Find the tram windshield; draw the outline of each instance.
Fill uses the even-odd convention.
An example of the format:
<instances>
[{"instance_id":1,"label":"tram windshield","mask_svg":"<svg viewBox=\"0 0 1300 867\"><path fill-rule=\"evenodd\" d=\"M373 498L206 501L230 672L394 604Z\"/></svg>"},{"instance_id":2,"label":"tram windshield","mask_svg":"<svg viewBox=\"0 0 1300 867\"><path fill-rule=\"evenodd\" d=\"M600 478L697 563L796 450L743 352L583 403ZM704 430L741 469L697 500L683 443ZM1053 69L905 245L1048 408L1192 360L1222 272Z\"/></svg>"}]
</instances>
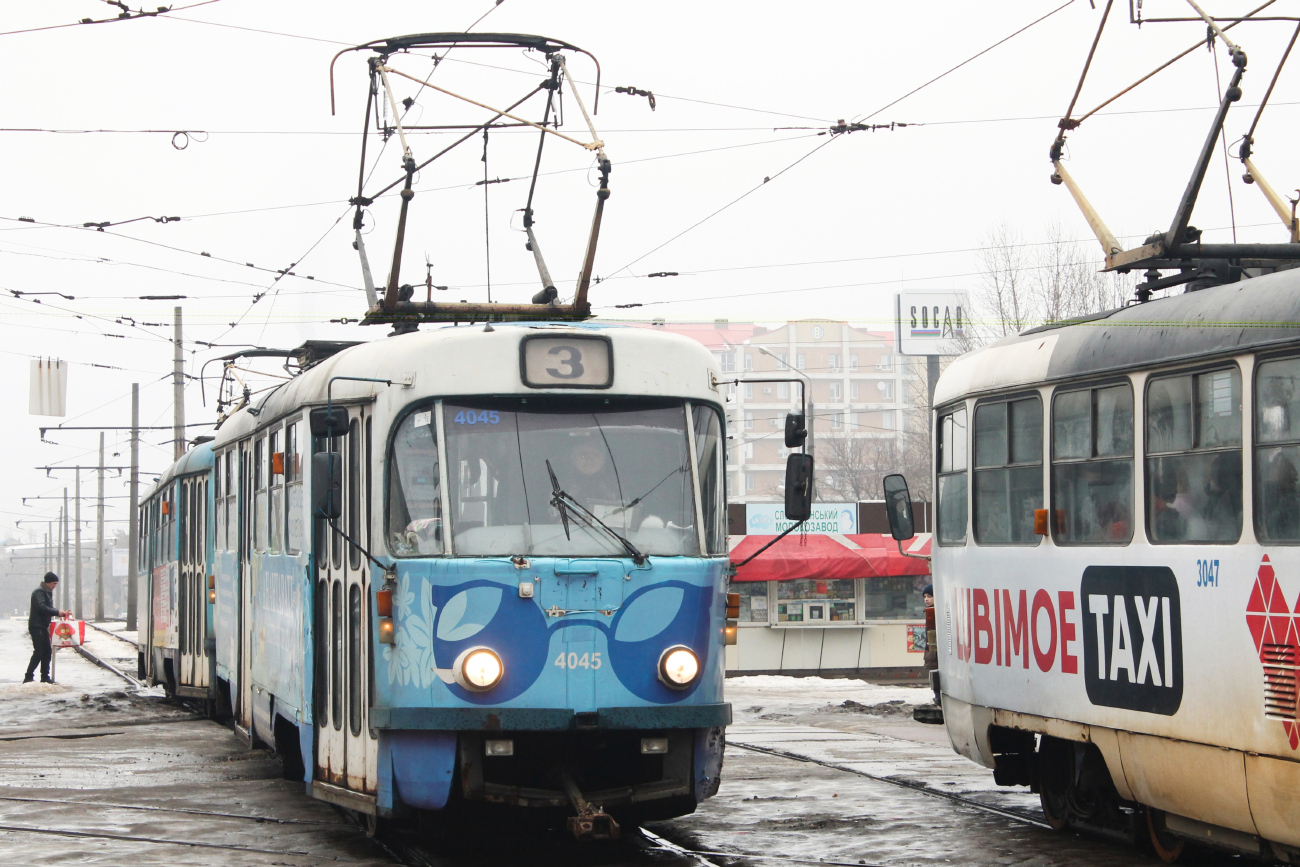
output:
<instances>
[{"instance_id":1,"label":"tram windshield","mask_svg":"<svg viewBox=\"0 0 1300 867\"><path fill-rule=\"evenodd\" d=\"M679 556L700 554L685 403L647 399L540 397L524 398L470 399L443 402L445 476L439 470L432 405L408 414L399 426L390 458L388 528L393 551L401 557L444 553L444 524L449 526L456 555L629 556L620 536L647 555ZM717 413L704 406L692 410L705 492L706 536L710 549L721 525L718 470L720 463ZM557 486L588 515L569 505L562 510L553 505ZM443 521L440 488L445 479L451 520Z\"/></svg>"}]
</instances>

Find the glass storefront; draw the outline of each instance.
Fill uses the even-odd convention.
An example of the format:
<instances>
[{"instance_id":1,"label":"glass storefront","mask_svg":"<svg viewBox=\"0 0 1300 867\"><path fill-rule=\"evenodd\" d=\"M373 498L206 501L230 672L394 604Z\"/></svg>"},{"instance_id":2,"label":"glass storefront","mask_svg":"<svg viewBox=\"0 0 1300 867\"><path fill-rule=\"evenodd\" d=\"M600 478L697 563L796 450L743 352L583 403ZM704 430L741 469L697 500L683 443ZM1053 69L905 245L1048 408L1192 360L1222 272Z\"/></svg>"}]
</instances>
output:
<instances>
[{"instance_id":1,"label":"glass storefront","mask_svg":"<svg viewBox=\"0 0 1300 867\"><path fill-rule=\"evenodd\" d=\"M925 616L921 591L931 580L929 575L860 579L814 579L766 582L730 582L729 591L740 594L740 625L797 624L814 627L832 624L848 624L887 621L914 621Z\"/></svg>"}]
</instances>

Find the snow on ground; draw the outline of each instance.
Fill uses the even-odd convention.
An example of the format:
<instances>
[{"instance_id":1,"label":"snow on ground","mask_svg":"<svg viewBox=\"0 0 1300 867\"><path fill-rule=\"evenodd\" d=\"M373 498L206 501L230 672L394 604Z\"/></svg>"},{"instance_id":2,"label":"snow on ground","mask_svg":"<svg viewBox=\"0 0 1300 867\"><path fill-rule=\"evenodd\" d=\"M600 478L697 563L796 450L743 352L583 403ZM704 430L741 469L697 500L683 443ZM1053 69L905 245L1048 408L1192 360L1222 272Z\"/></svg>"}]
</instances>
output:
<instances>
[{"instance_id":1,"label":"snow on ground","mask_svg":"<svg viewBox=\"0 0 1300 867\"><path fill-rule=\"evenodd\" d=\"M878 685L855 679L761 675L756 676L728 677L725 682L725 698L736 707L742 705L763 705L789 713L821 709L830 704L840 705L847 700L868 707L883 706L895 702L911 706L932 703L933 695L928 686Z\"/></svg>"}]
</instances>

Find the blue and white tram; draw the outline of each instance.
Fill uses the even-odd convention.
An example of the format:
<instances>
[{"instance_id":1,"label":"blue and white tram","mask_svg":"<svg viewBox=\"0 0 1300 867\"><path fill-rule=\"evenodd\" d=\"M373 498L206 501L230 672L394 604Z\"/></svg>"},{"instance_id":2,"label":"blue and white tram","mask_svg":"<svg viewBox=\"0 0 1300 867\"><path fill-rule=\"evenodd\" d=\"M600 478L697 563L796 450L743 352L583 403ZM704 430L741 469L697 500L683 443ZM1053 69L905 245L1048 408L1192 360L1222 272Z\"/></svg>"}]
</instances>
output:
<instances>
[{"instance_id":1,"label":"blue and white tram","mask_svg":"<svg viewBox=\"0 0 1300 867\"><path fill-rule=\"evenodd\" d=\"M616 821L684 815L717 790L730 708L723 700L726 548L723 397L713 356L693 341L640 328L532 324L440 328L347 347L231 415L209 447L211 507L206 514L215 597L213 689L246 735L277 747L318 797L374 817L468 801L567 810L576 833L616 834Z\"/></svg>"},{"instance_id":2,"label":"blue and white tram","mask_svg":"<svg viewBox=\"0 0 1300 867\"><path fill-rule=\"evenodd\" d=\"M138 573L136 583L138 620L139 676L147 682L164 685L170 694L207 700L212 695L214 662L212 594L213 541L208 528L212 501L211 480L213 453L210 444L202 444L187 453L161 476L142 500L139 517Z\"/></svg>"},{"instance_id":3,"label":"blue and white tram","mask_svg":"<svg viewBox=\"0 0 1300 867\"><path fill-rule=\"evenodd\" d=\"M994 770L998 783L1033 784L1052 823L1098 826L1140 834L1168 861L1190 840L1293 863L1300 862L1300 724L1297 720L1297 671L1300 650L1300 271L1285 271L1025 332L957 359L942 375L935 394L937 528L934 561L943 714L956 751Z\"/></svg>"}]
</instances>

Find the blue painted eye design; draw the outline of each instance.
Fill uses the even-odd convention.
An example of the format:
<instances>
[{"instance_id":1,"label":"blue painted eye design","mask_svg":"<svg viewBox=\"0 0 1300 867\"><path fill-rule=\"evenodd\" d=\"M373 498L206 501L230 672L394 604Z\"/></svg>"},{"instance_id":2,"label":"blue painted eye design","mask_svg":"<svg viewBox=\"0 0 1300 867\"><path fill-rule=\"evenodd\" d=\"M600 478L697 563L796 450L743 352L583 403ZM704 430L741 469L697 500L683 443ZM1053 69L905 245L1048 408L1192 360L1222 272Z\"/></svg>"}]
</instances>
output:
<instances>
[{"instance_id":1,"label":"blue painted eye design","mask_svg":"<svg viewBox=\"0 0 1300 867\"><path fill-rule=\"evenodd\" d=\"M546 665L552 630L574 627L593 627L606 634L610 666L618 681L637 697L658 703L678 703L693 693L699 681L686 690L670 690L657 680L657 660L665 648L679 643L696 649L707 662L709 621L713 590L672 580L644 588L630 595L608 623L593 617L548 618L535 601L507 595L502 584L478 580L450 587L432 587L436 615L432 637L435 668L449 672L458 656L469 648L483 644L498 653L506 665L500 684L486 692L471 692L453 682L446 685L461 700L480 705L500 704L517 697L536 682Z\"/></svg>"}]
</instances>

